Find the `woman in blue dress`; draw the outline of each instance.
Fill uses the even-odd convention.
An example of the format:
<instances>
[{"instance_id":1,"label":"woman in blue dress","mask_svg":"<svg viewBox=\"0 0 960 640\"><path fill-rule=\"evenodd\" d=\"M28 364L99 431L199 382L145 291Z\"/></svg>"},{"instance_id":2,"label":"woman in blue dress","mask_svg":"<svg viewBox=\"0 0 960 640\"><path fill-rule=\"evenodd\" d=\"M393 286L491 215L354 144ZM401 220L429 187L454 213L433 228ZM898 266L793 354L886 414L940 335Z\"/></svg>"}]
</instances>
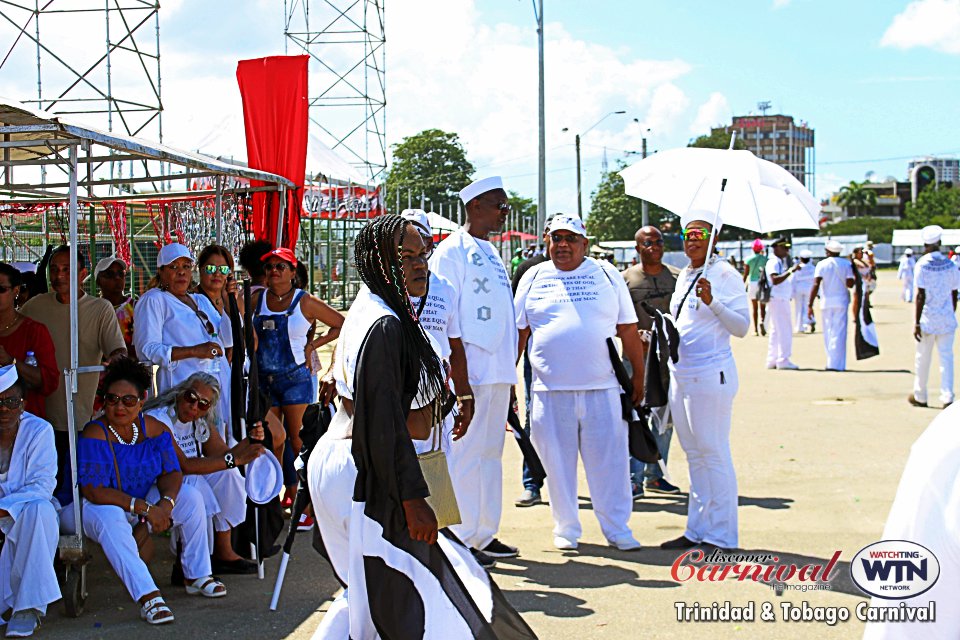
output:
<instances>
[{"instance_id":1,"label":"woman in blue dress","mask_svg":"<svg viewBox=\"0 0 960 640\"><path fill-rule=\"evenodd\" d=\"M78 440L78 481L83 499L82 514L84 534L99 544L133 599L140 605L141 618L151 624L169 623L174 619L139 553L133 527L142 521L152 533L176 528L183 542L182 562L188 594L215 598L227 595L224 585L212 577L206 513L202 496L195 488L182 484L182 475L170 432L157 419L141 414L150 380L149 371L135 360L120 358L107 367L103 381L105 414L87 424Z\"/></svg>"}]
</instances>

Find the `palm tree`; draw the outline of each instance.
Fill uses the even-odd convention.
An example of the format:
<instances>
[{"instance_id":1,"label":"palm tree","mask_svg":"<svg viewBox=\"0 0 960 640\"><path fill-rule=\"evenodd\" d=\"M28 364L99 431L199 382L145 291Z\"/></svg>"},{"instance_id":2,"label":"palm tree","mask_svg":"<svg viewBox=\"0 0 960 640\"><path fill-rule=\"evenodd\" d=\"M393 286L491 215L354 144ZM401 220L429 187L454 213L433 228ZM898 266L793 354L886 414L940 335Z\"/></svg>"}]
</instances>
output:
<instances>
[{"instance_id":1,"label":"palm tree","mask_svg":"<svg viewBox=\"0 0 960 640\"><path fill-rule=\"evenodd\" d=\"M866 187L867 181L860 183L852 180L849 184L840 188L837 203L841 206L848 210L848 214L852 209L852 215L856 216L860 215L861 209L864 208L871 210L876 207L877 201L876 191Z\"/></svg>"}]
</instances>

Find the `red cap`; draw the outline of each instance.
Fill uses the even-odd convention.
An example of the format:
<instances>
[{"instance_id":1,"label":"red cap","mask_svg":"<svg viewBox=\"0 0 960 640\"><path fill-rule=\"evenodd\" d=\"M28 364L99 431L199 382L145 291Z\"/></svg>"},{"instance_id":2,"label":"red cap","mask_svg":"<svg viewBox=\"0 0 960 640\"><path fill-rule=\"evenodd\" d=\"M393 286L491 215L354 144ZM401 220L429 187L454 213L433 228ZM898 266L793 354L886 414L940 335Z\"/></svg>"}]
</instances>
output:
<instances>
[{"instance_id":1,"label":"red cap","mask_svg":"<svg viewBox=\"0 0 960 640\"><path fill-rule=\"evenodd\" d=\"M294 253L291 249L283 247L272 250L260 257L261 262L264 262L273 256L275 256L295 267L297 266L298 262Z\"/></svg>"}]
</instances>

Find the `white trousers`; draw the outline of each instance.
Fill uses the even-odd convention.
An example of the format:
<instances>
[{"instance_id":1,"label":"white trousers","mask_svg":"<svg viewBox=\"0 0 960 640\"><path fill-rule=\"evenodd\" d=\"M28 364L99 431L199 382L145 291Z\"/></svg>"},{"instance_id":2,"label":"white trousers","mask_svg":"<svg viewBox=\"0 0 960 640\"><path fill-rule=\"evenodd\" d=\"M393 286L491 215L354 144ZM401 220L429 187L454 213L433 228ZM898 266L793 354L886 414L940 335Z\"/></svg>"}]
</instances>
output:
<instances>
[{"instance_id":1,"label":"white trousers","mask_svg":"<svg viewBox=\"0 0 960 640\"><path fill-rule=\"evenodd\" d=\"M109 562L135 601L158 589L147 567L138 554L137 545L132 533L132 527L136 522L134 517L118 506L95 504L83 499L82 516L84 533L94 541L100 544ZM181 560L185 577L190 581L211 575L210 549L207 536L207 518L202 495L193 487L185 483L181 488L172 512L173 527L183 540ZM147 501L155 504L159 498L159 492L155 486L147 494Z\"/></svg>"},{"instance_id":2,"label":"white trousers","mask_svg":"<svg viewBox=\"0 0 960 640\"><path fill-rule=\"evenodd\" d=\"M912 276L910 277L902 279L902 291L901 296L904 301L909 303L913 302L914 288L914 280Z\"/></svg>"},{"instance_id":3,"label":"white trousers","mask_svg":"<svg viewBox=\"0 0 960 640\"><path fill-rule=\"evenodd\" d=\"M921 340L917 343L915 359L915 366L916 372L914 386L914 398L920 402L927 402L927 391L930 367L932 363L932 355L935 347L938 353L940 365L940 378L941 382L940 401L944 403L950 403L954 402L953 377L953 348L955 332L945 334L922 334Z\"/></svg>"},{"instance_id":4,"label":"white trousers","mask_svg":"<svg viewBox=\"0 0 960 640\"><path fill-rule=\"evenodd\" d=\"M767 322L770 329L766 364L780 366L788 363L792 354L792 344L793 330L790 304L790 300L785 298L771 298L767 304Z\"/></svg>"},{"instance_id":5,"label":"white trousers","mask_svg":"<svg viewBox=\"0 0 960 640\"><path fill-rule=\"evenodd\" d=\"M61 594L52 563L57 552L59 537L59 527L56 509L49 500L34 500L27 503L17 518L7 517L0 519L0 526L6 538L0 553L0 613L10 610L15 612L27 609L36 609L45 616L48 604L61 598Z\"/></svg>"},{"instance_id":6,"label":"white trousers","mask_svg":"<svg viewBox=\"0 0 960 640\"><path fill-rule=\"evenodd\" d=\"M810 290L812 289L812 282L809 286L805 286L801 289L795 290L793 297L795 311L794 324L794 330L797 332L802 332L815 324L815 316L808 310Z\"/></svg>"},{"instance_id":7,"label":"white trousers","mask_svg":"<svg viewBox=\"0 0 960 640\"><path fill-rule=\"evenodd\" d=\"M629 521L633 505L629 475L628 428L623 419L618 389L583 391L533 391L531 410L531 440L546 470L550 506L554 521L554 534L572 540L578 540L583 533L579 518L578 491L578 454L582 458L593 509L605 537L611 542L630 534Z\"/></svg>"},{"instance_id":8,"label":"white trousers","mask_svg":"<svg viewBox=\"0 0 960 640\"><path fill-rule=\"evenodd\" d=\"M502 506L502 456L505 439L505 428L510 396L511 384L493 384L489 385L474 385L475 411L466 435L451 445L448 461L451 478L462 520L461 524L450 527L453 532L467 547L482 549L492 542L499 528Z\"/></svg>"},{"instance_id":9,"label":"white trousers","mask_svg":"<svg viewBox=\"0 0 960 640\"><path fill-rule=\"evenodd\" d=\"M739 384L735 363L732 357L725 362L706 371L686 372L672 372L669 399L677 436L688 460L690 481L687 528L684 535L692 541L709 543L725 548L738 548L737 483L730 446L730 437L732 406Z\"/></svg>"},{"instance_id":10,"label":"white trousers","mask_svg":"<svg viewBox=\"0 0 960 640\"><path fill-rule=\"evenodd\" d=\"M848 306L822 309L823 327L823 333L827 359L826 368L841 371L846 370L846 350L848 318Z\"/></svg>"},{"instance_id":11,"label":"white trousers","mask_svg":"<svg viewBox=\"0 0 960 640\"><path fill-rule=\"evenodd\" d=\"M349 584L348 574L349 558L349 536L353 494L357 475L357 471L352 454L352 439L331 439L325 435L318 442L311 453L308 466L308 485L317 524L332 565L340 581L344 584Z\"/></svg>"}]
</instances>

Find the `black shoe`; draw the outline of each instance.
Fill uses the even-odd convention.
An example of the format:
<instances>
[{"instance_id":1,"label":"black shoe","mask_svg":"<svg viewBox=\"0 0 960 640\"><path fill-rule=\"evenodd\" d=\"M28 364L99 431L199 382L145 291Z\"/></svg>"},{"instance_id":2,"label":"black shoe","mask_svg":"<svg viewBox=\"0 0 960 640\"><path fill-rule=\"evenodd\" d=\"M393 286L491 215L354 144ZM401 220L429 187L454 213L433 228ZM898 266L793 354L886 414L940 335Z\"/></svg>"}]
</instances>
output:
<instances>
[{"instance_id":1,"label":"black shoe","mask_svg":"<svg viewBox=\"0 0 960 640\"><path fill-rule=\"evenodd\" d=\"M928 403L919 401L915 398L914 394L910 394L907 399L910 404L917 407L928 407Z\"/></svg>"},{"instance_id":2,"label":"black shoe","mask_svg":"<svg viewBox=\"0 0 960 640\"><path fill-rule=\"evenodd\" d=\"M256 562L241 558L232 561L228 561L212 558L211 561L212 572L219 574L248 575L257 573L257 566Z\"/></svg>"},{"instance_id":3,"label":"black shoe","mask_svg":"<svg viewBox=\"0 0 960 640\"><path fill-rule=\"evenodd\" d=\"M481 567L488 570L494 568L496 565L496 560L485 553L476 549L471 548L470 551L473 555L475 559Z\"/></svg>"},{"instance_id":4,"label":"black shoe","mask_svg":"<svg viewBox=\"0 0 960 640\"><path fill-rule=\"evenodd\" d=\"M644 490L653 493L657 494L676 495L681 493L680 489L662 478L657 479L644 482Z\"/></svg>"},{"instance_id":5,"label":"black shoe","mask_svg":"<svg viewBox=\"0 0 960 640\"><path fill-rule=\"evenodd\" d=\"M631 482L632 500L637 501L643 499L645 495L644 491L644 487L642 482Z\"/></svg>"},{"instance_id":6,"label":"black shoe","mask_svg":"<svg viewBox=\"0 0 960 640\"><path fill-rule=\"evenodd\" d=\"M487 545L482 551L487 555L493 558L509 558L516 557L520 554L518 548L507 545L495 538L492 542Z\"/></svg>"},{"instance_id":7,"label":"black shoe","mask_svg":"<svg viewBox=\"0 0 960 640\"><path fill-rule=\"evenodd\" d=\"M699 545L699 543L689 539L683 535L675 539L667 541L661 544L659 548L666 550L679 550L692 548Z\"/></svg>"}]
</instances>

